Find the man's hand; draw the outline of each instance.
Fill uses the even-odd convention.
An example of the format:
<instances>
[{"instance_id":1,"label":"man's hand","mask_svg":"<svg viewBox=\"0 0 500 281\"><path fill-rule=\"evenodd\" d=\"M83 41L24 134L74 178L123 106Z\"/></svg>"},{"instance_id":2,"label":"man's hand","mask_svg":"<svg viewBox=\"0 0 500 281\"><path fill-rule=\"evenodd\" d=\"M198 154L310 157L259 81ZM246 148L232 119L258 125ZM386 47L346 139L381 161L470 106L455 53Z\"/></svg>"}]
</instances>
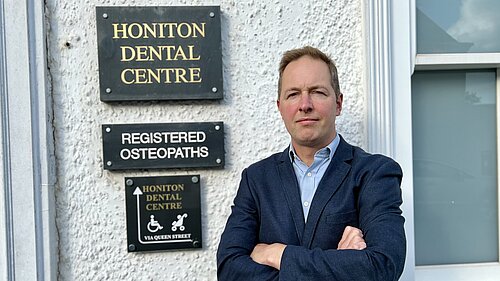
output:
<instances>
[{"instance_id":1,"label":"man's hand","mask_svg":"<svg viewBox=\"0 0 500 281\"><path fill-rule=\"evenodd\" d=\"M363 234L361 230L357 228L351 226L347 226L344 230L343 235L340 242L339 242L337 250L353 249L354 250L362 250L366 248L367 246L364 239L363 238Z\"/></svg>"},{"instance_id":2,"label":"man's hand","mask_svg":"<svg viewBox=\"0 0 500 281\"><path fill-rule=\"evenodd\" d=\"M286 245L280 243L276 243L270 244L258 243L254 248L250 256L257 263L265 265L270 266L278 270L280 269L281 258L285 248L286 248ZM337 250L343 250L347 249L362 250L366 248L367 246L363 238L363 234L361 230L357 228L351 226L347 226L344 230L342 238L338 245Z\"/></svg>"},{"instance_id":3,"label":"man's hand","mask_svg":"<svg viewBox=\"0 0 500 281\"><path fill-rule=\"evenodd\" d=\"M278 243L268 244L260 243L255 246L250 256L254 261L260 264L267 265L273 267L278 270L280 269L280 264L282 255L286 246L286 245Z\"/></svg>"}]
</instances>

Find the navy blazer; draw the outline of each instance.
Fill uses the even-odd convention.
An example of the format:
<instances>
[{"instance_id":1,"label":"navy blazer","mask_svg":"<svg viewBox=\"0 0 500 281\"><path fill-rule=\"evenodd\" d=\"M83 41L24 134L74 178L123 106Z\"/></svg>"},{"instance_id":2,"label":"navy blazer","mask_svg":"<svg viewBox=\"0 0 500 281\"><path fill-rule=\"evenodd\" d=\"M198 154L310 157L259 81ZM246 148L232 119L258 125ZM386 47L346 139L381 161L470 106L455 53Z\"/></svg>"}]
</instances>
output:
<instances>
[{"instance_id":1,"label":"navy blazer","mask_svg":"<svg viewBox=\"0 0 500 281\"><path fill-rule=\"evenodd\" d=\"M396 162L385 156L368 154L359 147L351 146L342 139L314 195L306 224L304 220L299 188L289 156L289 149L271 156L250 166L242 172L242 177L232 210L221 238L217 254L218 280L357 280L398 280L403 270L406 251L406 240L404 230L404 221L400 207L402 201L400 185L402 177L401 168ZM257 243L282 243L287 245L282 256L280 270L254 262L249 256ZM346 225L362 229L367 248L363 250L336 250Z\"/></svg>"}]
</instances>

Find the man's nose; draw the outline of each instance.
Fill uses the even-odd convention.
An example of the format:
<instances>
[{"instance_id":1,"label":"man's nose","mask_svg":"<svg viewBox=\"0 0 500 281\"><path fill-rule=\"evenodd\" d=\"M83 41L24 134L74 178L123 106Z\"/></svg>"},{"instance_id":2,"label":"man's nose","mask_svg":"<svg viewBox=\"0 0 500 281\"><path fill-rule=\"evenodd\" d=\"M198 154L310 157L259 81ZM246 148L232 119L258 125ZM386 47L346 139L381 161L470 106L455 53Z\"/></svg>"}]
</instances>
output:
<instances>
[{"instance_id":1,"label":"man's nose","mask_svg":"<svg viewBox=\"0 0 500 281\"><path fill-rule=\"evenodd\" d=\"M300 105L299 110L305 112L310 112L313 108L311 97L308 93L302 93L301 96L300 101Z\"/></svg>"}]
</instances>

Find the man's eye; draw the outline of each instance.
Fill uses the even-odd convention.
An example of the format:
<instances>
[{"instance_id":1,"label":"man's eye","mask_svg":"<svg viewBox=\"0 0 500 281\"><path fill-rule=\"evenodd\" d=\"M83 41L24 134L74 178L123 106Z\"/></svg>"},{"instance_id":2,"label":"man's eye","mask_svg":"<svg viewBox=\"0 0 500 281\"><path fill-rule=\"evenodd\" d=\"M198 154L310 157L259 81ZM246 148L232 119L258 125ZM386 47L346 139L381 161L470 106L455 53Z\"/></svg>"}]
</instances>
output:
<instances>
[{"instance_id":1,"label":"man's eye","mask_svg":"<svg viewBox=\"0 0 500 281\"><path fill-rule=\"evenodd\" d=\"M314 90L313 92L314 94L327 95L326 92L325 92L321 90Z\"/></svg>"},{"instance_id":2,"label":"man's eye","mask_svg":"<svg viewBox=\"0 0 500 281\"><path fill-rule=\"evenodd\" d=\"M287 98L293 98L297 96L299 94L296 92L290 92L287 94Z\"/></svg>"}]
</instances>

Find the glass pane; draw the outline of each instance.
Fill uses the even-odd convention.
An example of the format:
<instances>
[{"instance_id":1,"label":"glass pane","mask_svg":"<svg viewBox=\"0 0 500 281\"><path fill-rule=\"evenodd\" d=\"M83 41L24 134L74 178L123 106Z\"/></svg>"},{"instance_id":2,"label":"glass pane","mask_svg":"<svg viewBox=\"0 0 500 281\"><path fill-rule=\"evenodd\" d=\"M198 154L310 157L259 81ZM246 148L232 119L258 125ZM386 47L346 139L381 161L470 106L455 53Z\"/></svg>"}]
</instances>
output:
<instances>
[{"instance_id":1,"label":"glass pane","mask_svg":"<svg viewBox=\"0 0 500 281\"><path fill-rule=\"evenodd\" d=\"M417 72L413 75L412 86L413 147L414 171L415 237L416 265L425 265L490 262L498 261L498 238L497 153L495 71L437 71Z\"/></svg>"},{"instance_id":2,"label":"glass pane","mask_svg":"<svg viewBox=\"0 0 500 281\"><path fill-rule=\"evenodd\" d=\"M500 22L498 19L498 14L500 10L500 1L496 0L416 0L417 12L417 52L421 54L438 53L469 53L500 52L500 40L498 39L500 32Z\"/></svg>"}]
</instances>

